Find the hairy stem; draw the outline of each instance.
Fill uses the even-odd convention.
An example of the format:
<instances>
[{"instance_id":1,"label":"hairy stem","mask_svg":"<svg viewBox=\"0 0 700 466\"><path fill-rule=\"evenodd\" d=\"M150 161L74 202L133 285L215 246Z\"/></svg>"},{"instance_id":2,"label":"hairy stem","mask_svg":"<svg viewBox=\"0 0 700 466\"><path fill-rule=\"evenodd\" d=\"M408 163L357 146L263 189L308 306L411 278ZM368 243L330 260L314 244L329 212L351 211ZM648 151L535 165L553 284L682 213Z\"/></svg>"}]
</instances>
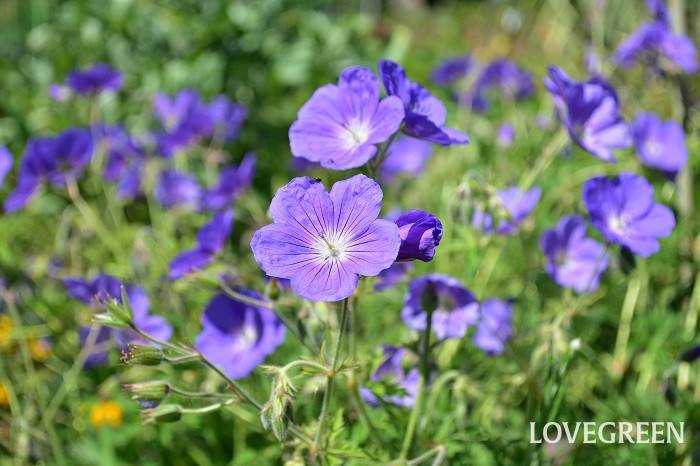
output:
<instances>
[{"instance_id":1,"label":"hairy stem","mask_svg":"<svg viewBox=\"0 0 700 466\"><path fill-rule=\"evenodd\" d=\"M418 388L415 402L410 414L409 423L404 438L400 454L400 459L405 459L409 452L413 439L416 427L422 406L425 393L425 388L428 377L429 367L430 341L430 337L432 325L432 314L430 311L427 315L427 322L423 340L423 349L420 356L420 370Z\"/></svg>"},{"instance_id":2,"label":"hairy stem","mask_svg":"<svg viewBox=\"0 0 700 466\"><path fill-rule=\"evenodd\" d=\"M319 449L319 445L332 395L334 383L335 373L337 369L347 320L349 304L349 298L345 298L342 304L341 317L335 342L334 351L332 356L330 369L327 378L327 387L325 392L316 432L314 438L312 449L312 454L315 456Z\"/></svg>"}]
</instances>

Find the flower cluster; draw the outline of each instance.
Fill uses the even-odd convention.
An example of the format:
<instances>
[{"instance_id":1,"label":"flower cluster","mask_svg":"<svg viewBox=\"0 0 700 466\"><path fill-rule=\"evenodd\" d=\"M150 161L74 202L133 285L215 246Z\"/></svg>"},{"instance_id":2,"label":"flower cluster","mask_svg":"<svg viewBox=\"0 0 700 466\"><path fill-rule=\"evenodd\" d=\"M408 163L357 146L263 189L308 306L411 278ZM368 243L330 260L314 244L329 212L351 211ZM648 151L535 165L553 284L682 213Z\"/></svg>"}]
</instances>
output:
<instances>
[{"instance_id":1,"label":"flower cluster","mask_svg":"<svg viewBox=\"0 0 700 466\"><path fill-rule=\"evenodd\" d=\"M534 92L534 81L531 74L511 60L504 58L498 58L480 67L469 54L458 57L447 57L433 70L432 79L435 84L440 86L449 87L457 101L470 107L477 112L485 112L490 108L493 94L498 94L504 99L510 101L520 100L530 97ZM468 89L464 89L459 85L466 81L469 85Z\"/></svg>"}]
</instances>

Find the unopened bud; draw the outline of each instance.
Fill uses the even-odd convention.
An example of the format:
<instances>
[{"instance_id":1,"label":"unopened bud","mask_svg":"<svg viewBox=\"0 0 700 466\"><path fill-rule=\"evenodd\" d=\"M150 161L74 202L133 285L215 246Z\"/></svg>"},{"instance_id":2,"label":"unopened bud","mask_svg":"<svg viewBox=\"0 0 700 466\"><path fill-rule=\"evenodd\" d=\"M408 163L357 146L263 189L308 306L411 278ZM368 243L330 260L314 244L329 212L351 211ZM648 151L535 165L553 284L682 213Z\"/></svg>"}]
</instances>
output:
<instances>
[{"instance_id":1,"label":"unopened bud","mask_svg":"<svg viewBox=\"0 0 700 466\"><path fill-rule=\"evenodd\" d=\"M272 277L269 281L266 288L266 296L273 301L276 301L279 297L281 293L281 289L278 282L276 278Z\"/></svg>"},{"instance_id":2,"label":"unopened bud","mask_svg":"<svg viewBox=\"0 0 700 466\"><path fill-rule=\"evenodd\" d=\"M128 349L123 351L123 355L121 359L124 363L131 365L157 365L161 363L163 358L162 349L152 346L129 344Z\"/></svg>"},{"instance_id":3,"label":"unopened bud","mask_svg":"<svg viewBox=\"0 0 700 466\"><path fill-rule=\"evenodd\" d=\"M96 314L93 318L93 322L102 325L118 329L126 328L128 324L122 321L117 319L110 313L102 313Z\"/></svg>"},{"instance_id":4,"label":"unopened bud","mask_svg":"<svg viewBox=\"0 0 700 466\"><path fill-rule=\"evenodd\" d=\"M170 387L166 381L151 381L143 383L123 385L123 391L131 396L132 399L141 403L159 403L170 393Z\"/></svg>"},{"instance_id":5,"label":"unopened bud","mask_svg":"<svg viewBox=\"0 0 700 466\"><path fill-rule=\"evenodd\" d=\"M178 405L164 405L142 411L141 415L145 420L146 422L167 423L175 422L181 419L182 415L182 408Z\"/></svg>"},{"instance_id":6,"label":"unopened bud","mask_svg":"<svg viewBox=\"0 0 700 466\"><path fill-rule=\"evenodd\" d=\"M422 309L428 313L431 313L437 309L439 305L439 298L437 290L434 283L430 281L427 281L424 287L422 292L420 301Z\"/></svg>"}]
</instances>

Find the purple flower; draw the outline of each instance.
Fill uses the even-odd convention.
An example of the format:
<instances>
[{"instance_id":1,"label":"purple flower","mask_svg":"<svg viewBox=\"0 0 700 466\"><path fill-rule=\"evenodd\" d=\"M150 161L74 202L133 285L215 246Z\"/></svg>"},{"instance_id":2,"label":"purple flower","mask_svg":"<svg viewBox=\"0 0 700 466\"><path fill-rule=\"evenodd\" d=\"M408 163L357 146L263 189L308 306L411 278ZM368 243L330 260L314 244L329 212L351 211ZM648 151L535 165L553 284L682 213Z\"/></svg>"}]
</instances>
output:
<instances>
[{"instance_id":1,"label":"purple flower","mask_svg":"<svg viewBox=\"0 0 700 466\"><path fill-rule=\"evenodd\" d=\"M499 127L497 141L500 148L506 148L511 146L515 138L514 126L509 123L504 123Z\"/></svg>"},{"instance_id":2,"label":"purple flower","mask_svg":"<svg viewBox=\"0 0 700 466\"><path fill-rule=\"evenodd\" d=\"M401 241L397 225L387 220L378 219L383 194L377 183L363 175L357 175L349 179L335 183L329 194L320 182L306 177L296 178L278 190L270 205L270 213L275 223L266 226L256 232L251 243L255 258L265 272L271 276L290 279L294 292L301 297L314 301L338 301L350 296L357 287L359 275L374 276L390 266L396 259Z\"/></svg>"},{"instance_id":3,"label":"purple flower","mask_svg":"<svg viewBox=\"0 0 700 466\"><path fill-rule=\"evenodd\" d=\"M377 275L378 281L374 286L375 290L382 291L396 285L404 279L413 268L412 264L408 262L396 262L388 268L384 270Z\"/></svg>"},{"instance_id":4,"label":"purple flower","mask_svg":"<svg viewBox=\"0 0 700 466\"><path fill-rule=\"evenodd\" d=\"M170 264L169 280L174 280L180 278L186 274L191 273L204 268L211 263L216 255L222 251L225 244L231 235L233 223L233 210L215 213L212 219L201 228L197 234L197 246L182 253L175 257Z\"/></svg>"},{"instance_id":5,"label":"purple flower","mask_svg":"<svg viewBox=\"0 0 700 466\"><path fill-rule=\"evenodd\" d=\"M379 63L379 73L385 89L389 96L396 96L400 98L405 110L404 131L409 135L446 146L457 144L468 144L468 138L466 134L451 128L443 127L446 119L446 109L442 101L431 95L429 91L416 82L409 81L403 68L396 63L383 59Z\"/></svg>"},{"instance_id":6,"label":"purple flower","mask_svg":"<svg viewBox=\"0 0 700 466\"><path fill-rule=\"evenodd\" d=\"M7 198L4 205L5 212L10 213L21 209L36 195L43 180L47 180L53 187L60 188L65 186L69 180L77 180L93 156L93 141L90 129L70 128L65 130L55 137L49 137L30 139L20 164L16 188Z\"/></svg>"},{"instance_id":7,"label":"purple flower","mask_svg":"<svg viewBox=\"0 0 700 466\"><path fill-rule=\"evenodd\" d=\"M172 99L165 94L159 92L154 99L154 113L158 121L162 124L166 131L162 133L155 133L154 138L159 151L163 156L168 157L178 151L186 148L201 138L211 136L214 126L211 113L207 107L202 101L198 92L192 89L183 89L175 95Z\"/></svg>"},{"instance_id":8,"label":"purple flower","mask_svg":"<svg viewBox=\"0 0 700 466\"><path fill-rule=\"evenodd\" d=\"M667 6L663 0L646 0L645 4L647 9L651 14L655 20L665 24L670 25L671 19Z\"/></svg>"},{"instance_id":9,"label":"purple flower","mask_svg":"<svg viewBox=\"0 0 700 466\"><path fill-rule=\"evenodd\" d=\"M424 211L412 209L402 214L398 219L396 223L399 228L399 234L401 238L401 245L398 253L397 260L413 260L417 259L427 263L432 260L435 253L435 249L439 244L442 238L443 231L441 222L433 215Z\"/></svg>"},{"instance_id":10,"label":"purple flower","mask_svg":"<svg viewBox=\"0 0 700 466\"><path fill-rule=\"evenodd\" d=\"M216 186L204 190L199 200L199 211L215 211L229 208L239 194L249 186L255 173L256 167L256 155L251 152L246 155L239 166L229 165L219 169L220 173L218 182Z\"/></svg>"},{"instance_id":11,"label":"purple flower","mask_svg":"<svg viewBox=\"0 0 700 466\"><path fill-rule=\"evenodd\" d=\"M231 379L244 378L285 340L285 328L271 310L265 308L252 306L232 299L220 293L210 301L203 313L201 319L203 329L195 341L195 347L205 358L218 367ZM254 290L239 290L240 293L255 299L263 299Z\"/></svg>"},{"instance_id":12,"label":"purple flower","mask_svg":"<svg viewBox=\"0 0 700 466\"><path fill-rule=\"evenodd\" d=\"M588 210L592 224L601 232L607 241L620 244L642 257L647 257L659 251L660 247L657 238L669 236L675 226L674 214L665 206L653 202L653 188L646 179L631 173L623 173L612 179L601 176L589 179L585 184L583 190L583 200Z\"/></svg>"},{"instance_id":13,"label":"purple flower","mask_svg":"<svg viewBox=\"0 0 700 466\"><path fill-rule=\"evenodd\" d=\"M381 179L385 182L390 182L393 177L398 173L404 173L412 175L417 175L422 172L433 151L433 145L427 141L406 136L399 136L391 145L388 150L388 156L381 166L380 173Z\"/></svg>"},{"instance_id":14,"label":"purple flower","mask_svg":"<svg viewBox=\"0 0 700 466\"><path fill-rule=\"evenodd\" d=\"M4 146L0 146L0 189L2 188L4 177L11 171L13 164L13 159L12 155L8 149Z\"/></svg>"},{"instance_id":15,"label":"purple flower","mask_svg":"<svg viewBox=\"0 0 700 466\"><path fill-rule=\"evenodd\" d=\"M325 168L342 170L361 166L374 156L377 150L377 144L384 142L398 130L404 116L401 102L395 97L388 97L379 101L380 90L378 81L369 69L355 66L344 70L341 74L337 85L329 84L319 88L298 112L298 118L291 126L289 132L291 151L294 156L301 157L313 162L319 162Z\"/></svg>"},{"instance_id":16,"label":"purple flower","mask_svg":"<svg viewBox=\"0 0 700 466\"><path fill-rule=\"evenodd\" d=\"M472 93L472 106L476 112L482 112L488 109L489 105L487 94L492 91L497 91L500 95L509 100L519 100L524 99L532 95L534 91L534 82L531 74L517 65L517 64L507 59L497 59L488 64L482 71L474 86Z\"/></svg>"},{"instance_id":17,"label":"purple flower","mask_svg":"<svg viewBox=\"0 0 700 466\"><path fill-rule=\"evenodd\" d=\"M500 190L496 192L504 214L497 217L504 217L502 220L494 222L493 214L485 212L479 209L475 210L472 223L475 228L483 229L484 233L489 234L494 232L499 235L507 235L514 234L522 222L532 211L541 197L541 188L535 187L524 193L517 187L513 186L505 190Z\"/></svg>"},{"instance_id":18,"label":"purple flower","mask_svg":"<svg viewBox=\"0 0 700 466\"><path fill-rule=\"evenodd\" d=\"M142 172L146 157L146 153L141 143L129 134L120 126L102 126L100 130L100 143L106 154L103 176L108 182L117 183L117 193L121 199L134 199L141 191Z\"/></svg>"},{"instance_id":19,"label":"purple flower","mask_svg":"<svg viewBox=\"0 0 700 466\"><path fill-rule=\"evenodd\" d=\"M194 177L189 174L181 172L172 168L168 168L161 171L158 181L153 193L156 201L165 208L171 208L187 204L194 204L199 200L201 191L199 185Z\"/></svg>"},{"instance_id":20,"label":"purple flower","mask_svg":"<svg viewBox=\"0 0 700 466\"><path fill-rule=\"evenodd\" d=\"M680 358L683 361L688 362L692 362L700 357L700 345L696 345L683 353Z\"/></svg>"},{"instance_id":21,"label":"purple flower","mask_svg":"<svg viewBox=\"0 0 700 466\"><path fill-rule=\"evenodd\" d=\"M674 177L686 165L688 158L688 153L685 143L685 135L681 126L673 120L662 121L655 113L639 113L631 125L631 136L640 159L643 164L660 170Z\"/></svg>"},{"instance_id":22,"label":"purple flower","mask_svg":"<svg viewBox=\"0 0 700 466\"><path fill-rule=\"evenodd\" d=\"M63 280L63 284L71 298L81 301L89 305L95 305L100 300L114 299L121 303L121 290L122 282L116 278L108 275L100 274L92 281L79 278L68 278ZM131 284L124 284L125 288L133 313L133 322L140 329L158 340L165 341L169 340L172 334L172 328L163 318L149 314L150 303L144 289ZM154 344L144 339L131 329L118 330L105 327L101 327L98 337L98 342L102 343L106 342L109 336L114 336L121 347L125 348L127 343L134 343L142 345L152 345ZM94 364L106 362L106 355L101 355L98 351L94 356ZM89 329L81 329L80 334L83 341L87 336Z\"/></svg>"},{"instance_id":23,"label":"purple flower","mask_svg":"<svg viewBox=\"0 0 700 466\"><path fill-rule=\"evenodd\" d=\"M118 91L123 86L123 74L106 64L100 63L96 63L86 69L79 70L75 69L70 71L66 79L66 84L76 93L83 95L93 95L108 91Z\"/></svg>"},{"instance_id":24,"label":"purple flower","mask_svg":"<svg viewBox=\"0 0 700 466\"><path fill-rule=\"evenodd\" d=\"M573 80L561 70L555 67L549 67L550 76L545 81L545 85L552 95L559 113L564 119L568 132L577 145L601 159L608 162L615 162L615 157L611 149L620 149L629 147L631 143L628 126L619 112L619 99L613 88L600 77L595 77L585 83L577 82Z\"/></svg>"},{"instance_id":25,"label":"purple flower","mask_svg":"<svg viewBox=\"0 0 700 466\"><path fill-rule=\"evenodd\" d=\"M473 341L475 346L481 349L489 355L494 356L502 354L512 334L512 326L513 312L511 299L504 301L493 298L484 301L479 308L480 320L476 331L473 337Z\"/></svg>"},{"instance_id":26,"label":"purple flower","mask_svg":"<svg viewBox=\"0 0 700 466\"><path fill-rule=\"evenodd\" d=\"M418 331L425 331L427 322L427 312L423 307L424 295L427 286L428 291L433 290L437 293L437 307L432 313L432 329L438 339L459 338L465 336L468 326L476 324L479 318L479 305L473 293L465 288L455 277L439 274L430 274L415 279L411 281L401 314L402 320L411 328Z\"/></svg>"},{"instance_id":27,"label":"purple flower","mask_svg":"<svg viewBox=\"0 0 700 466\"><path fill-rule=\"evenodd\" d=\"M403 361L409 354L409 350L404 348L394 347L387 345L382 345L383 353L386 359L377 369L374 374L370 377L370 381L376 382L386 380L391 381L400 389L407 393L403 394L386 395L382 397L383 402L392 403L398 406L411 408L414 405L418 390L419 373L417 368L412 368L407 373L403 366ZM365 402L374 407L379 407L380 403L376 395L368 387L360 387L360 394Z\"/></svg>"},{"instance_id":28,"label":"purple flower","mask_svg":"<svg viewBox=\"0 0 700 466\"><path fill-rule=\"evenodd\" d=\"M466 54L464 55L445 58L437 67L435 67L431 75L431 79L434 84L440 86L447 86L467 76L474 66L474 60L470 54Z\"/></svg>"},{"instance_id":29,"label":"purple flower","mask_svg":"<svg viewBox=\"0 0 700 466\"><path fill-rule=\"evenodd\" d=\"M238 139L241 127L247 118L248 112L245 106L232 102L226 95L219 95L209 103L207 108L213 125L212 134L212 139L223 142L232 142Z\"/></svg>"},{"instance_id":30,"label":"purple flower","mask_svg":"<svg viewBox=\"0 0 700 466\"><path fill-rule=\"evenodd\" d=\"M571 288L578 293L586 293L591 292L598 288L602 272L607 269L609 257L603 245L590 238L586 238L587 224L581 216L566 216L561 218L556 228L546 230L541 239L541 247L547 257L546 271L560 286Z\"/></svg>"},{"instance_id":31,"label":"purple flower","mask_svg":"<svg viewBox=\"0 0 700 466\"><path fill-rule=\"evenodd\" d=\"M631 68L637 61L641 60L649 64L655 69L659 68L659 57L663 58L675 68L688 73L694 73L698 71L698 65L696 57L697 52L694 44L688 36L674 34L671 30L669 24L659 21L651 23L644 23L633 33L621 42L612 57L613 61L623 68Z\"/></svg>"}]
</instances>

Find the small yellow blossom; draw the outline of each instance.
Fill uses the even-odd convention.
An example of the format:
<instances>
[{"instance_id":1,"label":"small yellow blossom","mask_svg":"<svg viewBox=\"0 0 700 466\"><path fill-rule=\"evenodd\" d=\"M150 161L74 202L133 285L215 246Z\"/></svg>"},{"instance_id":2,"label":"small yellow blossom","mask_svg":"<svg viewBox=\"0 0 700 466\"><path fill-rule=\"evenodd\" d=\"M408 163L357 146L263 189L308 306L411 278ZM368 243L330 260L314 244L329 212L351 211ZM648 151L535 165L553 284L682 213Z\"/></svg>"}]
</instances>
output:
<instances>
[{"instance_id":1,"label":"small yellow blossom","mask_svg":"<svg viewBox=\"0 0 700 466\"><path fill-rule=\"evenodd\" d=\"M92 425L98 428L103 425L108 424L113 427L117 427L121 425L122 419L122 410L119 404L113 401L107 401L98 403L92 408L90 417Z\"/></svg>"},{"instance_id":2,"label":"small yellow blossom","mask_svg":"<svg viewBox=\"0 0 700 466\"><path fill-rule=\"evenodd\" d=\"M0 383L0 406L8 406L9 404L9 397L6 389L4 385Z\"/></svg>"},{"instance_id":3,"label":"small yellow blossom","mask_svg":"<svg viewBox=\"0 0 700 466\"><path fill-rule=\"evenodd\" d=\"M28 339L28 345L29 351L34 359L40 361L44 361L49 357L51 348L49 343L44 340Z\"/></svg>"}]
</instances>

